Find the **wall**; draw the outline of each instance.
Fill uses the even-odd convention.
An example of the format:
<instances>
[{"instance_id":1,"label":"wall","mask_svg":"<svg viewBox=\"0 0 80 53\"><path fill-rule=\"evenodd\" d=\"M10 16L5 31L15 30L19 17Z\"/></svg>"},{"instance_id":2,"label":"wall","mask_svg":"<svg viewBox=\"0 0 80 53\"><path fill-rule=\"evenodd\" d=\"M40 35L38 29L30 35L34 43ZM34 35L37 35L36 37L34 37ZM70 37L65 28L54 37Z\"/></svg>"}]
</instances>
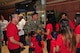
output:
<instances>
[{"instance_id":1,"label":"wall","mask_svg":"<svg viewBox=\"0 0 80 53\"><path fill-rule=\"evenodd\" d=\"M80 1L68 1L70 0L63 2L56 3L52 3L53 1L52 0L48 0L46 8L46 10L52 10L60 12L58 13L65 12L68 14L68 18L72 20L74 19L76 12L80 12ZM50 2L51 2L51 3L50 4Z\"/></svg>"},{"instance_id":2,"label":"wall","mask_svg":"<svg viewBox=\"0 0 80 53\"><path fill-rule=\"evenodd\" d=\"M9 19L9 15L12 13L15 13L15 8L9 8L11 9L1 10L0 9L0 14L3 14L6 20L7 19L8 20Z\"/></svg>"}]
</instances>

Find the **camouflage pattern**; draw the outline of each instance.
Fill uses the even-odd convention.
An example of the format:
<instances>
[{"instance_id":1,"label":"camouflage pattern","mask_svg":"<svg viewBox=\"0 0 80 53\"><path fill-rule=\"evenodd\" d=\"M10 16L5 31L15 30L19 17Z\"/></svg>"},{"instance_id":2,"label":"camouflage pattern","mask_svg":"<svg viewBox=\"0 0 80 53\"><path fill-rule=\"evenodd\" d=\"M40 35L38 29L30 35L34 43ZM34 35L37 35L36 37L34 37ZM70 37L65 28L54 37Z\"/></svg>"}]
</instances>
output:
<instances>
[{"instance_id":1,"label":"camouflage pattern","mask_svg":"<svg viewBox=\"0 0 80 53\"><path fill-rule=\"evenodd\" d=\"M42 31L43 29L42 30L42 25L39 20L35 21L31 20L27 22L24 28L25 33L27 33L27 34L32 31L37 31L38 29Z\"/></svg>"}]
</instances>

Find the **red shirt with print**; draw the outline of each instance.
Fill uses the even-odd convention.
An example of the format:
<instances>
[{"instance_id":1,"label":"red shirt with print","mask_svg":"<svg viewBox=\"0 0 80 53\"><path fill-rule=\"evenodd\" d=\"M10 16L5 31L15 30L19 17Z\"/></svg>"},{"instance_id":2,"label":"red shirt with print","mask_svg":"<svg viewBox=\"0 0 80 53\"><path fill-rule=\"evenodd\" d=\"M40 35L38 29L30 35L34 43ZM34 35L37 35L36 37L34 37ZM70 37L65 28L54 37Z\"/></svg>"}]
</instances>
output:
<instances>
[{"instance_id":1,"label":"red shirt with print","mask_svg":"<svg viewBox=\"0 0 80 53\"><path fill-rule=\"evenodd\" d=\"M10 37L12 37L17 41L19 42L20 38L18 33L18 29L17 29L16 25L11 22L10 22L7 27L7 31L6 35L7 33L8 43L8 47L11 51L12 50L20 48L20 46L11 42L10 39Z\"/></svg>"},{"instance_id":2,"label":"red shirt with print","mask_svg":"<svg viewBox=\"0 0 80 53\"><path fill-rule=\"evenodd\" d=\"M67 45L66 47L66 43L67 42L63 41L62 34L59 34L57 38L57 42L55 43L59 46L60 50L59 53L71 53L70 50L70 49Z\"/></svg>"},{"instance_id":3,"label":"red shirt with print","mask_svg":"<svg viewBox=\"0 0 80 53\"><path fill-rule=\"evenodd\" d=\"M49 28L50 32L47 36L47 39L51 39L52 38L51 34L53 30L53 27L51 23L48 23L46 27L46 32Z\"/></svg>"}]
</instances>

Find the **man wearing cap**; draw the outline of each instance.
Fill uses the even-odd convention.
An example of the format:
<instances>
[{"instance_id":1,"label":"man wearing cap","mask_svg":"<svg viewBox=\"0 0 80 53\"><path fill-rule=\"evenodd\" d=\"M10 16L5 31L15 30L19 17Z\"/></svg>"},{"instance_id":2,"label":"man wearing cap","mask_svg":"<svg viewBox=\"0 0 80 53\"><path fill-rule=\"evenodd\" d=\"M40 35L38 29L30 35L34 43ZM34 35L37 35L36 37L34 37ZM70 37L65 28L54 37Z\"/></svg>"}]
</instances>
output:
<instances>
[{"instance_id":1,"label":"man wearing cap","mask_svg":"<svg viewBox=\"0 0 80 53\"><path fill-rule=\"evenodd\" d=\"M20 14L19 17L19 21L17 25L19 31L20 41L21 42L25 45L24 46L26 45L25 37L24 30L23 29L26 22L24 19L22 14Z\"/></svg>"}]
</instances>

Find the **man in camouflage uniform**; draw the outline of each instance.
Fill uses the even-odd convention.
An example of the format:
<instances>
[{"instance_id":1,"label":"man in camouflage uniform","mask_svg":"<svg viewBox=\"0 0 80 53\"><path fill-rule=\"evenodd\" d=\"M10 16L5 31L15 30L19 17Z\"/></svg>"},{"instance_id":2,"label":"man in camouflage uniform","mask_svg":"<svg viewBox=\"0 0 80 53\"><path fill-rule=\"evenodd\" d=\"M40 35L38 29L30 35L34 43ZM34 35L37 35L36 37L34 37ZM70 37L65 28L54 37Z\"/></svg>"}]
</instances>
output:
<instances>
[{"instance_id":1,"label":"man in camouflage uniform","mask_svg":"<svg viewBox=\"0 0 80 53\"><path fill-rule=\"evenodd\" d=\"M0 25L0 53L1 53L2 43L3 39L3 35L1 27L1 23Z\"/></svg>"},{"instance_id":2,"label":"man in camouflage uniform","mask_svg":"<svg viewBox=\"0 0 80 53\"><path fill-rule=\"evenodd\" d=\"M24 28L26 34L27 32L27 34L30 33L31 31L35 31L35 33L38 29L41 30L42 30L42 25L40 21L38 19L38 13L33 13L32 16L32 20L28 21L26 24Z\"/></svg>"},{"instance_id":3,"label":"man in camouflage uniform","mask_svg":"<svg viewBox=\"0 0 80 53\"><path fill-rule=\"evenodd\" d=\"M38 13L35 12L32 14L32 20L31 20L26 23L25 27L24 27L24 30L26 34L29 34L31 31L35 31L35 32L37 31L37 32L40 30L42 31L42 25L38 19ZM40 29L38 30L38 29ZM30 42L30 41L28 40ZM29 36L29 35L28 36ZM29 38L30 39L30 38Z\"/></svg>"}]
</instances>

